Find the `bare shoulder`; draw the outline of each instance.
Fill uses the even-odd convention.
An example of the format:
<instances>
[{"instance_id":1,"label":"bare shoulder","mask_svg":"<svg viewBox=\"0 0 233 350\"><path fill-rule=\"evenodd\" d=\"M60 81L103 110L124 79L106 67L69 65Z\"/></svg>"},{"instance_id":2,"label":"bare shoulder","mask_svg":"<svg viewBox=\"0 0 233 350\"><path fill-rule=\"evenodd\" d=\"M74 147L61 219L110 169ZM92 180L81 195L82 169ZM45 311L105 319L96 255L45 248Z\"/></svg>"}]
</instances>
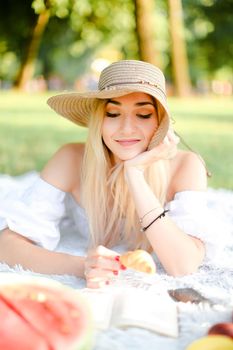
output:
<instances>
[{"instance_id":1,"label":"bare shoulder","mask_svg":"<svg viewBox=\"0 0 233 350\"><path fill-rule=\"evenodd\" d=\"M77 143L69 143L71 144L66 144L60 148L48 162L45 167L41 173L41 177L46 181L56 187L64 191L69 192L75 192L80 181L80 172L84 151L85 145Z\"/></svg>"},{"instance_id":2,"label":"bare shoulder","mask_svg":"<svg viewBox=\"0 0 233 350\"><path fill-rule=\"evenodd\" d=\"M177 192L188 190L197 190L201 191L206 190L207 186L207 180L206 169L204 165L204 162L201 157L193 152L179 150L175 158L171 162L171 178L170 189L173 194Z\"/></svg>"}]
</instances>

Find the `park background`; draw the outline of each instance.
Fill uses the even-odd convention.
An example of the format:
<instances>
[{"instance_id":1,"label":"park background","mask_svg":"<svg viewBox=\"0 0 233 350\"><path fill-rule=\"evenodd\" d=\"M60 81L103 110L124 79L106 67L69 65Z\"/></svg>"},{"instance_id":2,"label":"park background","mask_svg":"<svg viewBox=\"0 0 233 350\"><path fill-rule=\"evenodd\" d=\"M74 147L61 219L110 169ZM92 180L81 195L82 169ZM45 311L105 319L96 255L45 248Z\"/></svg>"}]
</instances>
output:
<instances>
[{"instance_id":1,"label":"park background","mask_svg":"<svg viewBox=\"0 0 233 350\"><path fill-rule=\"evenodd\" d=\"M67 142L85 141L87 130L77 126L56 115L46 104L48 97L65 90L78 90L94 89L101 70L110 63L119 59L140 59L159 66L164 72L167 80L168 103L175 123L174 127L189 146L202 155L212 176L209 180L209 187L233 189L233 98L233 40L233 0L63 0L5 0L0 3L0 174L19 175L32 170L40 171L58 147Z\"/></svg>"}]
</instances>

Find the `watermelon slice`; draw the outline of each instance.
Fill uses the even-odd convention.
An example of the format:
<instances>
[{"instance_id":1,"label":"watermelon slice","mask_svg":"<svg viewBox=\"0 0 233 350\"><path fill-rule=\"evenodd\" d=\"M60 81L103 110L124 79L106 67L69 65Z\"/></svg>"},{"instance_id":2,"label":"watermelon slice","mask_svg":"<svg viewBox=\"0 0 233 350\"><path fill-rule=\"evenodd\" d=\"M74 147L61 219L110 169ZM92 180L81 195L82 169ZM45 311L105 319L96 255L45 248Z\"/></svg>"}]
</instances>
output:
<instances>
[{"instance_id":1,"label":"watermelon slice","mask_svg":"<svg viewBox=\"0 0 233 350\"><path fill-rule=\"evenodd\" d=\"M62 285L45 285L42 283L33 283L34 279L26 281L6 284L0 284L0 349L10 350L89 350L92 346L92 320L88 304L82 295Z\"/></svg>"}]
</instances>

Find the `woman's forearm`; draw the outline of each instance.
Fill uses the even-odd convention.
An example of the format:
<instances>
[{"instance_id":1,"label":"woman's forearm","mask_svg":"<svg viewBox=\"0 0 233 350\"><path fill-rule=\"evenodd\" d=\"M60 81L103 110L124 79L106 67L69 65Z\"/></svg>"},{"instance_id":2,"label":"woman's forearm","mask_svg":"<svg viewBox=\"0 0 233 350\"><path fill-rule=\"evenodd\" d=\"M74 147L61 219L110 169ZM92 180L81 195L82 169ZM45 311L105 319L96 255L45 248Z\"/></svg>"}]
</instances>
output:
<instances>
[{"instance_id":1,"label":"woman's forearm","mask_svg":"<svg viewBox=\"0 0 233 350\"><path fill-rule=\"evenodd\" d=\"M203 260L205 252L203 243L199 240L190 236L181 230L168 215L156 220L146 231L141 233L146 235L153 249L166 271L172 275L184 275L190 273L195 272ZM147 212L151 212L145 217L142 223L143 227L147 226L151 221L163 212L163 208L145 180L143 172L133 167L129 168L125 167L125 172L126 180L128 184L130 192L134 200L138 215L141 219Z\"/></svg>"},{"instance_id":2,"label":"woman's forearm","mask_svg":"<svg viewBox=\"0 0 233 350\"><path fill-rule=\"evenodd\" d=\"M63 274L74 275L78 277L84 277L84 262L86 258L57 252L53 252L37 246L19 234L15 233L8 229L5 229L0 235L0 261L6 263L10 266L19 265L26 269L29 269L35 272L47 274Z\"/></svg>"}]
</instances>

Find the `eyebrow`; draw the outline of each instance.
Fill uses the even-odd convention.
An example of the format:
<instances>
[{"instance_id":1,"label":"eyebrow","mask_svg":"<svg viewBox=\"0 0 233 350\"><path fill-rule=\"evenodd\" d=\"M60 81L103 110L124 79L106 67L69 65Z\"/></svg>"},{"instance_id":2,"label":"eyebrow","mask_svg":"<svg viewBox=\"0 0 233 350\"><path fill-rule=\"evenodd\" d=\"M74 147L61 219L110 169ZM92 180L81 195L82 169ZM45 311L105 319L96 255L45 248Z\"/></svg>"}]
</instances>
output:
<instances>
[{"instance_id":1,"label":"eyebrow","mask_svg":"<svg viewBox=\"0 0 233 350\"><path fill-rule=\"evenodd\" d=\"M138 102L134 104L137 106L151 105L155 107L156 106L152 103L154 102L146 101L141 101L143 102ZM118 101L113 100L109 99L110 100L107 100L106 106L109 102L110 103L117 105L121 105L122 104Z\"/></svg>"},{"instance_id":2,"label":"eyebrow","mask_svg":"<svg viewBox=\"0 0 233 350\"><path fill-rule=\"evenodd\" d=\"M138 106L150 105L154 106L154 104L153 103L149 101L144 101L146 102L139 102L135 104Z\"/></svg>"}]
</instances>

